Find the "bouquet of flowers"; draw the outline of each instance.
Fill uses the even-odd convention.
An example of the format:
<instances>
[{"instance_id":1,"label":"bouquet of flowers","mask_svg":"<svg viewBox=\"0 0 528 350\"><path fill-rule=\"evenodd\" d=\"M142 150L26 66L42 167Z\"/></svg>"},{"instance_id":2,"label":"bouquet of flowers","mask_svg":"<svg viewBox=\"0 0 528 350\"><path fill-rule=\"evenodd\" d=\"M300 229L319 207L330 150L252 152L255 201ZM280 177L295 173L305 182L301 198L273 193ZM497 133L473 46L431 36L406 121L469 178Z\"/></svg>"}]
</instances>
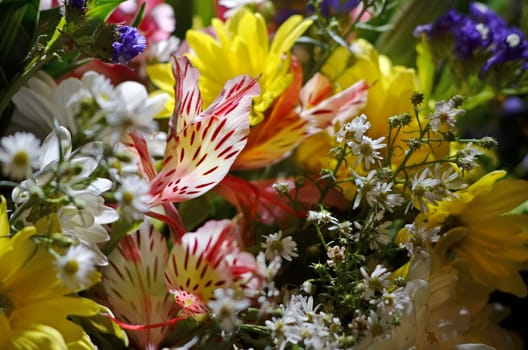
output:
<instances>
[{"instance_id":1,"label":"bouquet of flowers","mask_svg":"<svg viewBox=\"0 0 528 350\"><path fill-rule=\"evenodd\" d=\"M528 294L521 270L528 269L528 151L526 116L528 112L528 5L520 1L459 2L410 0L300 1L231 0L182 2L175 0L0 0L0 171L0 349L522 349L522 328L513 329L503 322L509 316L508 295L513 306Z\"/></svg>"}]
</instances>

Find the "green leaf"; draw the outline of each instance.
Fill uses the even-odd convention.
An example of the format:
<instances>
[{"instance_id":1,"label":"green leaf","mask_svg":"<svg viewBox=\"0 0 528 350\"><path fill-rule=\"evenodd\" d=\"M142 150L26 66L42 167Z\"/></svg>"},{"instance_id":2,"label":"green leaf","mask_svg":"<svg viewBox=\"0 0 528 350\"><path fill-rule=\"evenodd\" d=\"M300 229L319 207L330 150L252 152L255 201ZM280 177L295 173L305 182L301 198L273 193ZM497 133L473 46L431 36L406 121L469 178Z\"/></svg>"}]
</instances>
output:
<instances>
[{"instance_id":1,"label":"green leaf","mask_svg":"<svg viewBox=\"0 0 528 350\"><path fill-rule=\"evenodd\" d=\"M126 0L92 0L88 2L88 7L87 16L93 19L97 19L101 21L106 21L112 12L119 4Z\"/></svg>"},{"instance_id":2,"label":"green leaf","mask_svg":"<svg viewBox=\"0 0 528 350\"><path fill-rule=\"evenodd\" d=\"M138 229L142 222L131 222L121 219L116 222L112 224L112 228L110 234L111 238L104 246L102 250L106 255L110 254L113 249L118 245L121 239L129 233L134 231Z\"/></svg>"},{"instance_id":3,"label":"green leaf","mask_svg":"<svg viewBox=\"0 0 528 350\"><path fill-rule=\"evenodd\" d=\"M214 17L215 11L215 2L211 0L201 0L192 2L193 11L194 13L192 18L196 17L200 18L201 22L204 27L209 25L211 23L211 19Z\"/></svg>"},{"instance_id":4,"label":"green leaf","mask_svg":"<svg viewBox=\"0 0 528 350\"><path fill-rule=\"evenodd\" d=\"M145 1L141 6L141 7L136 16L131 24L131 26L136 27L138 27L142 21L144 17L145 13L146 3Z\"/></svg>"},{"instance_id":5,"label":"green leaf","mask_svg":"<svg viewBox=\"0 0 528 350\"><path fill-rule=\"evenodd\" d=\"M21 0L14 2L13 1L0 1L0 12L2 15L0 18L0 44L0 65L9 81L22 67L22 63L27 56L29 51L33 44L35 32L39 17L39 0Z\"/></svg>"},{"instance_id":6,"label":"green leaf","mask_svg":"<svg viewBox=\"0 0 528 350\"><path fill-rule=\"evenodd\" d=\"M183 202L179 205L178 209L183 220L185 228L190 231L195 228L208 218L210 211L211 207L208 200L204 195L195 199Z\"/></svg>"},{"instance_id":7,"label":"green leaf","mask_svg":"<svg viewBox=\"0 0 528 350\"><path fill-rule=\"evenodd\" d=\"M127 350L128 340L126 333L118 326L107 317L102 315L111 313L105 306L101 306L101 313L95 316L89 317L81 317L71 316L74 322L82 326L85 331L89 334L91 340L101 349Z\"/></svg>"}]
</instances>

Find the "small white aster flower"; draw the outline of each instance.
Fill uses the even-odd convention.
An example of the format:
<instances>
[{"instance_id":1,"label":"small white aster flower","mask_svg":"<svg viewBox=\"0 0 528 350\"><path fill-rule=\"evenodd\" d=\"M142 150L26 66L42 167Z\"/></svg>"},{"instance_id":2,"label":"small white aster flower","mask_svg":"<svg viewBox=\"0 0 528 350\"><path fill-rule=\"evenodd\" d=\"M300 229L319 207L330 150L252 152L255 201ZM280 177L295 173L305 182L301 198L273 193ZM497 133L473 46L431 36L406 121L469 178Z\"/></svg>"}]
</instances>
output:
<instances>
[{"instance_id":1,"label":"small white aster flower","mask_svg":"<svg viewBox=\"0 0 528 350\"><path fill-rule=\"evenodd\" d=\"M354 166L356 166L360 163L363 162L365 169L369 169L371 164L373 164L377 161L378 162L383 159L383 158L377 150L385 148L386 144L381 143L384 141L385 137L381 137L373 141L370 137L364 135L362 138L361 143L351 145L353 154L357 156L357 159Z\"/></svg>"},{"instance_id":2,"label":"small white aster flower","mask_svg":"<svg viewBox=\"0 0 528 350\"><path fill-rule=\"evenodd\" d=\"M366 131L369 129L371 125L367 118L365 114L356 117L349 122L344 124L335 136L338 143L344 142L348 145L351 145L355 143L360 143Z\"/></svg>"},{"instance_id":3,"label":"small white aster flower","mask_svg":"<svg viewBox=\"0 0 528 350\"><path fill-rule=\"evenodd\" d=\"M439 131L442 125L447 125L448 129L451 130L455 128L456 122L456 117L462 115L466 112L461 109L454 109L453 101L449 100L450 101L440 101L435 104L435 112L429 116L429 124L434 132Z\"/></svg>"},{"instance_id":4,"label":"small white aster flower","mask_svg":"<svg viewBox=\"0 0 528 350\"><path fill-rule=\"evenodd\" d=\"M407 212L412 204L417 209L424 213L428 211L427 203L435 205L443 198L436 192L436 187L440 182L439 180L430 177L430 171L428 168L423 170L420 174L416 174L411 181L411 193L412 199L409 203L406 209Z\"/></svg>"},{"instance_id":5,"label":"small white aster flower","mask_svg":"<svg viewBox=\"0 0 528 350\"><path fill-rule=\"evenodd\" d=\"M460 180L459 174L452 165L443 166L437 163L435 166L433 174L434 178L438 179L439 183L436 187L437 192L444 196L449 196L457 197L459 196L455 193L451 191L459 189L466 187Z\"/></svg>"},{"instance_id":6,"label":"small white aster flower","mask_svg":"<svg viewBox=\"0 0 528 350\"><path fill-rule=\"evenodd\" d=\"M97 282L99 275L95 268L96 258L96 254L90 249L81 244L69 247L65 255L56 255L55 263L57 270L57 276L67 288L73 291L80 291L88 288Z\"/></svg>"},{"instance_id":7,"label":"small white aster flower","mask_svg":"<svg viewBox=\"0 0 528 350\"><path fill-rule=\"evenodd\" d=\"M396 194L392 193L392 189L393 183L384 183L378 182L371 190L366 193L366 199L368 204L372 207L376 205L381 208L390 212L393 212L394 209L402 204L404 199L400 194Z\"/></svg>"},{"instance_id":8,"label":"small white aster flower","mask_svg":"<svg viewBox=\"0 0 528 350\"><path fill-rule=\"evenodd\" d=\"M321 225L330 224L328 223L336 224L339 222L336 218L332 216L331 212L323 208L318 211L309 210L308 213L307 217L307 221L312 223L314 222Z\"/></svg>"},{"instance_id":9,"label":"small white aster flower","mask_svg":"<svg viewBox=\"0 0 528 350\"><path fill-rule=\"evenodd\" d=\"M473 169L478 166L477 160L477 156L483 154L475 148L471 142L466 145L464 149L458 152L457 157L457 165L465 171L469 171Z\"/></svg>"},{"instance_id":10,"label":"small white aster flower","mask_svg":"<svg viewBox=\"0 0 528 350\"><path fill-rule=\"evenodd\" d=\"M2 138L0 142L0 162L2 165L2 173L6 176L16 180L20 180L28 177L31 175L34 168L38 167L39 152L40 146L40 141L31 133L19 132Z\"/></svg>"},{"instance_id":11,"label":"small white aster flower","mask_svg":"<svg viewBox=\"0 0 528 350\"><path fill-rule=\"evenodd\" d=\"M122 180L120 189L115 194L116 198L120 204L121 213L127 220L134 221L141 220L143 216L150 208L149 204L151 197L149 193L150 187L148 183L137 175L124 177Z\"/></svg>"},{"instance_id":12,"label":"small white aster flower","mask_svg":"<svg viewBox=\"0 0 528 350\"><path fill-rule=\"evenodd\" d=\"M261 244L265 251L266 258L271 261L277 257L290 261L294 258L298 256L297 251L297 243L289 236L282 238L282 231L279 231L266 237L266 241Z\"/></svg>"},{"instance_id":13,"label":"small white aster flower","mask_svg":"<svg viewBox=\"0 0 528 350\"><path fill-rule=\"evenodd\" d=\"M354 182L357 188L357 190L354 201L353 205L353 209L358 208L361 202L361 200L375 185L377 181L377 178L375 178L376 170L373 170L368 173L366 177L361 176L356 173L352 171L352 173L354 176Z\"/></svg>"},{"instance_id":14,"label":"small white aster flower","mask_svg":"<svg viewBox=\"0 0 528 350\"><path fill-rule=\"evenodd\" d=\"M414 256L419 254L419 251L427 250L430 249L432 243L437 242L439 239L438 233L440 232L441 227L435 227L428 229L424 223L419 224L418 226L415 222L410 224L406 224L404 227L408 235L408 237L405 243L400 243L400 248L405 248L408 252L409 256Z\"/></svg>"},{"instance_id":15,"label":"small white aster flower","mask_svg":"<svg viewBox=\"0 0 528 350\"><path fill-rule=\"evenodd\" d=\"M232 289L225 289L219 288L214 291L214 297L207 303L214 316L218 321L223 330L227 332L232 332L239 321L238 317L238 313L248 308L250 304L249 300L239 293L237 293Z\"/></svg>"},{"instance_id":16,"label":"small white aster flower","mask_svg":"<svg viewBox=\"0 0 528 350\"><path fill-rule=\"evenodd\" d=\"M389 279L391 272L381 265L378 264L375 269L370 275L363 266L360 269L361 274L363 277L363 283L365 287L364 296L367 298L374 296L375 292L378 291L382 292L390 287L392 283L390 279Z\"/></svg>"},{"instance_id":17,"label":"small white aster flower","mask_svg":"<svg viewBox=\"0 0 528 350\"><path fill-rule=\"evenodd\" d=\"M331 231L336 231L338 234L346 236L350 235L352 231L352 223L349 221L342 221L344 222L339 222L331 226L329 226L328 230Z\"/></svg>"}]
</instances>

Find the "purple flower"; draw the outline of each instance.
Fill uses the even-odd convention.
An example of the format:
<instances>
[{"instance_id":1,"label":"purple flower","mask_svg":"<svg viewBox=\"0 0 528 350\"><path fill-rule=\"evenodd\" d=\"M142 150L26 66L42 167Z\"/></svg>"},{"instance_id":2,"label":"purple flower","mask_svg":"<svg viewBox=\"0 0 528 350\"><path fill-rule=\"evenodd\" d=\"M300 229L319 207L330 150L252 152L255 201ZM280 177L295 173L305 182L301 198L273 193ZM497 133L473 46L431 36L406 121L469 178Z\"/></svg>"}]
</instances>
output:
<instances>
[{"instance_id":1,"label":"purple flower","mask_svg":"<svg viewBox=\"0 0 528 350\"><path fill-rule=\"evenodd\" d=\"M474 2L470 4L469 16L472 20L476 22L485 24L489 29L493 32L502 28L506 28L507 26L506 22L499 16L494 12L487 6L478 2Z\"/></svg>"},{"instance_id":2,"label":"purple flower","mask_svg":"<svg viewBox=\"0 0 528 350\"><path fill-rule=\"evenodd\" d=\"M418 36L423 33L430 39L443 35L450 33L452 33L453 28L455 28L460 25L464 19L463 15L457 11L452 9L447 12L441 16L434 22L430 24L421 25L416 27L414 31L414 35Z\"/></svg>"},{"instance_id":3,"label":"purple flower","mask_svg":"<svg viewBox=\"0 0 528 350\"><path fill-rule=\"evenodd\" d=\"M146 47L146 40L144 36L140 34L136 28L129 26L120 26L117 30L119 37L112 45L114 50L112 60L114 63L118 63L125 64L132 59L144 51Z\"/></svg>"},{"instance_id":4,"label":"purple flower","mask_svg":"<svg viewBox=\"0 0 528 350\"><path fill-rule=\"evenodd\" d=\"M492 45L491 57L486 62L482 69L482 73L486 73L491 67L509 61L519 61L523 62L522 69L528 69L528 42L521 31L515 27L510 29L501 31Z\"/></svg>"},{"instance_id":5,"label":"purple flower","mask_svg":"<svg viewBox=\"0 0 528 350\"><path fill-rule=\"evenodd\" d=\"M455 44L453 48L453 53L455 57L462 60L470 58L477 49L485 50L491 42L491 35L488 28L484 24L475 22L468 18L464 18L458 26L453 29L455 37Z\"/></svg>"}]
</instances>

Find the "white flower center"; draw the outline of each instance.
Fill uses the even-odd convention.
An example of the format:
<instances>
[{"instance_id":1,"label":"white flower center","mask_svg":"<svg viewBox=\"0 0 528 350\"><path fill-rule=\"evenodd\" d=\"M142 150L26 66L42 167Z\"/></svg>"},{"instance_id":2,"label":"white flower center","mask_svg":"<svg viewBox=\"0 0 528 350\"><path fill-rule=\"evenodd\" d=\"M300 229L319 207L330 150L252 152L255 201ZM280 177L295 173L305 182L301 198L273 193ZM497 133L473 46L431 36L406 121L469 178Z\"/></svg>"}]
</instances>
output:
<instances>
[{"instance_id":1,"label":"white flower center","mask_svg":"<svg viewBox=\"0 0 528 350\"><path fill-rule=\"evenodd\" d=\"M508 44L512 49L520 44L520 38L517 34L513 33L507 36L506 40Z\"/></svg>"}]
</instances>

